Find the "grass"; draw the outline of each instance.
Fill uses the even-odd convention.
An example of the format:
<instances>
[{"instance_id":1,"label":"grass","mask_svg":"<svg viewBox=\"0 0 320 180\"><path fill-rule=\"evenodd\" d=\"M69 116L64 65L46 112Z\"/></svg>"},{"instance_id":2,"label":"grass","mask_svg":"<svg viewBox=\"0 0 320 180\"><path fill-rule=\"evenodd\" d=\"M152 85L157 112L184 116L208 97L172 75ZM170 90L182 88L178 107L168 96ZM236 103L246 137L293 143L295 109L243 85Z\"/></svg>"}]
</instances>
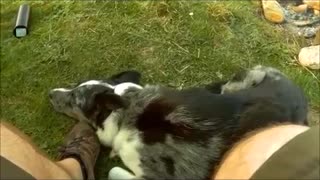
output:
<instances>
[{"instance_id":1,"label":"grass","mask_svg":"<svg viewBox=\"0 0 320 180\"><path fill-rule=\"evenodd\" d=\"M301 39L286 32L281 28L267 22L257 14L256 6L249 1L224 1L217 3L212 2L162 1L151 2L143 1L132 2L126 1L113 2L109 1L28 1L32 9L30 28L30 33L26 38L17 39L13 37L12 32L16 13L21 1L1 1L1 118L12 123L34 139L35 143L52 157L56 157L56 149L74 122L68 118L54 112L48 101L47 93L51 88L69 86L73 83L86 79L100 79L123 70L134 69L142 72L144 82L166 84L180 88L199 85L223 78L228 78L233 73L241 68L251 67L257 64L269 65L280 69L303 88L313 107L320 108L319 82L309 72L295 63L295 59L303 43ZM114 165L116 161L105 158L100 158L98 168L98 177L106 178L109 167ZM315 76L320 79L319 73L314 71Z\"/></svg>"}]
</instances>

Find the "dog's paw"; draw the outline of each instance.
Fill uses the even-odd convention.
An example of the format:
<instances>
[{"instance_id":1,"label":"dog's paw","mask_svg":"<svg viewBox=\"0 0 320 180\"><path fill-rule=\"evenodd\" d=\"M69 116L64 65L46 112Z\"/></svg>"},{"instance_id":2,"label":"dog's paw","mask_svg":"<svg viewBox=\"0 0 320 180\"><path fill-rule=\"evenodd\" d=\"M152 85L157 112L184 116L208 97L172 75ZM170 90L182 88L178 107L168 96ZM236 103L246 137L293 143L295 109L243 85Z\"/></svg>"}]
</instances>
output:
<instances>
[{"instance_id":1,"label":"dog's paw","mask_svg":"<svg viewBox=\"0 0 320 180\"><path fill-rule=\"evenodd\" d=\"M122 168L118 167L116 167L112 168L109 172L108 177L109 180L132 180L137 178L133 175L133 174Z\"/></svg>"}]
</instances>

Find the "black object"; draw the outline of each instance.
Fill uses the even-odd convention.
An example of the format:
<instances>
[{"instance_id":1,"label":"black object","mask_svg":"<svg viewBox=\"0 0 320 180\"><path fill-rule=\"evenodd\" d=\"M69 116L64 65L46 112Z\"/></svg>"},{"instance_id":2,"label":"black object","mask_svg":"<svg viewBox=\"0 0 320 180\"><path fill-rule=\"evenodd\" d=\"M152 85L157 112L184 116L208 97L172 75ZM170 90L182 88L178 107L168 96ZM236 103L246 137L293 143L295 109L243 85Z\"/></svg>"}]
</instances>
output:
<instances>
[{"instance_id":1,"label":"black object","mask_svg":"<svg viewBox=\"0 0 320 180\"><path fill-rule=\"evenodd\" d=\"M16 21L15 27L13 32L14 36L18 38L26 36L28 33L28 23L30 11L30 6L26 4L24 4L20 6L19 9Z\"/></svg>"}]
</instances>

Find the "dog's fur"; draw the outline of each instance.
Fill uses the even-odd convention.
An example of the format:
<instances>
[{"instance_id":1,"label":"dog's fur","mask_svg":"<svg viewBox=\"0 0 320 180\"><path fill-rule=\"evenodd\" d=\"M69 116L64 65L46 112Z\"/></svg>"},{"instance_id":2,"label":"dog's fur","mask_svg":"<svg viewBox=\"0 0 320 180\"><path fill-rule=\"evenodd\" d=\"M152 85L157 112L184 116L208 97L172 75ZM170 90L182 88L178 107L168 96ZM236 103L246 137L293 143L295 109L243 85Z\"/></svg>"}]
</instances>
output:
<instances>
[{"instance_id":1,"label":"dog's fur","mask_svg":"<svg viewBox=\"0 0 320 180\"><path fill-rule=\"evenodd\" d=\"M244 97L257 98L264 97L279 103L286 108L284 113L288 113L289 120L293 123L300 124L308 125L307 116L308 108L308 103L306 98L302 90L277 69L271 67L260 66L256 66L249 70L236 73L230 81L215 82L204 87L213 93L230 94L236 94Z\"/></svg>"},{"instance_id":2,"label":"dog's fur","mask_svg":"<svg viewBox=\"0 0 320 180\"><path fill-rule=\"evenodd\" d=\"M194 88L182 90L176 90L159 86L147 86L143 88L137 86L129 88L120 94L116 94L107 90L103 92L96 92L91 104L94 108L91 114L100 114L100 111L110 112L105 120L97 120L99 116L87 115L85 119L97 128L97 134L103 144L112 148L115 153L119 155L123 162L133 173L128 177L133 178L156 179L208 179L214 169L219 163L224 153L238 140L246 133L276 123L289 122L299 124L306 124L307 102L301 90L278 70L268 67L257 66L250 70L236 74L232 80L222 83L213 83L203 88ZM112 178L120 178L112 176L114 168L110 173Z\"/></svg>"},{"instance_id":3,"label":"dog's fur","mask_svg":"<svg viewBox=\"0 0 320 180\"><path fill-rule=\"evenodd\" d=\"M49 92L50 101L56 111L67 115L78 120L90 122L90 124L97 126L101 126L103 121L109 116L111 112L104 108L99 105L102 105L96 102L99 101L99 94L105 92L115 93L122 94L125 89L130 86L135 86L139 87L141 76L140 72L134 71L125 71L120 73L103 80L91 80L80 83L77 87L73 88L58 88L54 89ZM122 84L122 85L115 88L118 84ZM95 120L94 124L90 121Z\"/></svg>"}]
</instances>

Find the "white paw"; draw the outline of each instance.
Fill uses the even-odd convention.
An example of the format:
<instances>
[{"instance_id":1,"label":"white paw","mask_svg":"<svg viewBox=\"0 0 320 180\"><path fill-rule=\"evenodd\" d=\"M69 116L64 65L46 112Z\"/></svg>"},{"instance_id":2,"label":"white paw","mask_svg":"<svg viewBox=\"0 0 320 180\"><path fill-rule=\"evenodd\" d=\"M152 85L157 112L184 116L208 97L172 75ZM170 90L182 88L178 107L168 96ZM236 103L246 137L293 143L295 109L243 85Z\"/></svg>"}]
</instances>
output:
<instances>
[{"instance_id":1,"label":"white paw","mask_svg":"<svg viewBox=\"0 0 320 180\"><path fill-rule=\"evenodd\" d=\"M131 173L124 169L119 167L115 167L113 168L109 171L108 178L110 180L124 180L135 179L135 176Z\"/></svg>"}]
</instances>

